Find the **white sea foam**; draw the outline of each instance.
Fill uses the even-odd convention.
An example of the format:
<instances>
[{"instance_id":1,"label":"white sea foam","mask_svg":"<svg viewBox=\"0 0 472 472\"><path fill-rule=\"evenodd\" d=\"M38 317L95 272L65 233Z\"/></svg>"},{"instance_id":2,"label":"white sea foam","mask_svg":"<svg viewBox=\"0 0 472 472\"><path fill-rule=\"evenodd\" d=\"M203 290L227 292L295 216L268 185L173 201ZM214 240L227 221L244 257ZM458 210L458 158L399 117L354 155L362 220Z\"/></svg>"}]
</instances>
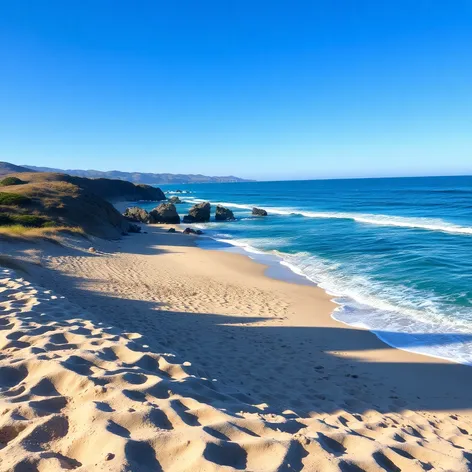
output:
<instances>
[{"instance_id":1,"label":"white sea foam","mask_svg":"<svg viewBox=\"0 0 472 472\"><path fill-rule=\"evenodd\" d=\"M458 225L440 219L432 218L423 218L405 217L390 215L347 212L338 212L308 211L295 208L272 207L261 205L267 210L269 214L286 215L298 215L309 218L324 219L343 219L352 220L360 223L381 226L388 226L444 232L453 234L472 235L472 227ZM232 208L244 210L252 210L252 208L259 205L242 204L230 202L211 202ZM197 203L206 201L202 199L189 197L193 202Z\"/></svg>"},{"instance_id":2,"label":"white sea foam","mask_svg":"<svg viewBox=\"0 0 472 472\"><path fill-rule=\"evenodd\" d=\"M184 190L179 192L170 190L167 190L163 192L166 194L188 194L195 193L189 190Z\"/></svg>"},{"instance_id":3,"label":"white sea foam","mask_svg":"<svg viewBox=\"0 0 472 472\"><path fill-rule=\"evenodd\" d=\"M370 330L386 343L395 347L414 352L466 364L472 364L472 331L470 323L471 314L465 311L461 313L445 313L442 301L430 295L421 294L408 287L389 287L359 275L348 275L337 265L328 263L315 256L304 253L293 255L279 253L284 259L281 263L304 275L331 294L340 305L333 315L335 319L349 325Z\"/></svg>"},{"instance_id":4,"label":"white sea foam","mask_svg":"<svg viewBox=\"0 0 472 472\"><path fill-rule=\"evenodd\" d=\"M408 287L390 288L360 275L351 275L345 274L339 264L329 262L309 253L288 254L273 250L269 252L279 258L279 263L285 266L297 275L304 277L324 289L340 305L333 314L333 318L348 325L370 330L386 343L394 347L409 351L460 363L472 365L472 344L471 313L462 313L457 316L449 316L441 310L442 302L429 295L426 300L423 295ZM221 234L211 236L216 240L238 247L255 256L269 254L262 249L271 238L262 238L247 240L230 239Z\"/></svg>"},{"instance_id":5,"label":"white sea foam","mask_svg":"<svg viewBox=\"0 0 472 472\"><path fill-rule=\"evenodd\" d=\"M347 269L341 265L306 252L295 254L288 254L271 249L281 247L290 241L276 241L272 238L255 238L233 239L230 234L224 233L226 225L209 224L206 228L209 236L216 240L238 247L250 254L255 259L261 258L264 262L264 255L272 254L278 257L278 261L294 273L311 281L327 291L339 305L333 315L334 319L349 325L370 330L389 345L406 350L461 363L472 365L472 313L466 307L462 308L451 304L434 294L421 292L409 286L389 286L368 276L360 267ZM246 204L212 200L212 204L220 204L240 211L240 217L255 206L265 208L269 214L285 216L296 215L308 218L352 220L362 224L417 229L465 235L472 235L472 227L462 226L439 219L406 217L349 212L308 211L297 208L275 207L258 204ZM205 201L199 198L188 197L194 203ZM355 269L358 273L349 273ZM241 221L237 228L241 229Z\"/></svg>"},{"instance_id":6,"label":"white sea foam","mask_svg":"<svg viewBox=\"0 0 472 472\"><path fill-rule=\"evenodd\" d=\"M254 254L265 254L265 251L258 249L251 245L243 241L236 240L223 238L217 238L215 237L214 239L221 242L227 243L232 245L243 249L247 252Z\"/></svg>"}]
</instances>

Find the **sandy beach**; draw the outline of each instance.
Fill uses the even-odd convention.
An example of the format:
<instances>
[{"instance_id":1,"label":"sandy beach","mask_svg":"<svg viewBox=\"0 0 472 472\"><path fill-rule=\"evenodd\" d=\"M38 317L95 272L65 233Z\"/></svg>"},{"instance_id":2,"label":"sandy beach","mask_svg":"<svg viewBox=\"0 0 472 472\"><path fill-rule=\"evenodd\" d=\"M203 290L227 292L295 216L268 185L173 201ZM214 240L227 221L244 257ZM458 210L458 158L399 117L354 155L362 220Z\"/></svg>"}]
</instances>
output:
<instances>
[{"instance_id":1,"label":"sandy beach","mask_svg":"<svg viewBox=\"0 0 472 472\"><path fill-rule=\"evenodd\" d=\"M315 286L299 285L267 277L263 266L242 255L199 249L193 236L167 232L168 227L146 226L147 234L137 234L115 241L66 237L61 243L1 240L0 281L0 407L0 471L52 471L70 469L81 471L331 471L464 471L472 469L472 424L471 405L472 377L470 367L391 348L367 331L342 324L330 317L336 306L325 292Z\"/></svg>"}]
</instances>

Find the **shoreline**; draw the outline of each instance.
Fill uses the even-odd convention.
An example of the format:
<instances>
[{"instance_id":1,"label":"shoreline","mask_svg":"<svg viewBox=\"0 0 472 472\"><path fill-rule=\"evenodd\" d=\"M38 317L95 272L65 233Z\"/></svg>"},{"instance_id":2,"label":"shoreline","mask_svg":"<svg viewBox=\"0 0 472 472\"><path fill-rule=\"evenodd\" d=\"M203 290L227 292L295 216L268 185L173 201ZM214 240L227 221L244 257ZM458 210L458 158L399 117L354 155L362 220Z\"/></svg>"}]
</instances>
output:
<instances>
[{"instance_id":1,"label":"shoreline","mask_svg":"<svg viewBox=\"0 0 472 472\"><path fill-rule=\"evenodd\" d=\"M368 330L389 347L419 355L467 366L472 366L470 360L454 353L453 345L461 340L468 345L469 338L467 334L455 331L444 333L436 331L434 324L427 320L423 320L423 325L415 332L401 329L402 323L407 323L409 319L415 319L415 313L406 314L401 311L397 311L394 306L379 308L379 299L373 304L355 295L346 295L342 287L333 286L332 281L327 284L325 280L314 275L307 275L290 258L290 254L278 253L278 251L268 251L213 234L213 230L197 224L196 227L204 230L204 236L198 239L197 245L207 250L218 250L246 255L257 262L268 265L267 276L300 284L313 285L323 290L337 306L331 315L335 321L345 326ZM382 318L378 320L368 317L371 311L384 312L393 319ZM128 206L136 205L136 202L120 202L117 207L121 213ZM187 225L182 223L175 227L183 230ZM371 323L366 323L362 315L368 319ZM193 201L204 201L198 198ZM233 204L223 203L231 207ZM390 325L395 327L390 331Z\"/></svg>"},{"instance_id":2,"label":"shoreline","mask_svg":"<svg viewBox=\"0 0 472 472\"><path fill-rule=\"evenodd\" d=\"M298 272L294 266L284 260L283 257L260 250L255 251L251 251L246 247L238 245L233 245L229 240L217 239L205 234L199 238L206 238L221 244L221 247L212 248L200 243L197 238L196 243L197 247L207 250L221 251L240 255L249 258L257 264L264 266L264 276L277 280L298 285L306 285L311 287L315 287L319 290L323 291L334 305L330 317L338 324L358 329L364 330L374 335L380 342L393 349L416 355L444 361L449 363L472 367L470 364L453 361L447 358L428 353L424 353L403 347L399 347L382 338L381 334L370 328L360 324L351 324L335 317L335 313L339 310L343 310L344 306L340 300L341 297L327 290L311 280L305 274ZM277 264L281 265L283 269L279 271L272 269L277 269ZM266 258L270 259L265 263L262 259ZM180 224L180 228L186 225Z\"/></svg>"},{"instance_id":3,"label":"shoreline","mask_svg":"<svg viewBox=\"0 0 472 472\"><path fill-rule=\"evenodd\" d=\"M468 368L469 366L441 358L414 352L392 346L380 338L373 331L361 326L355 326L336 319L333 314L341 306L333 300L334 296L308 279L293 272L291 268L284 266L281 272L285 275L290 274L296 275L296 279L279 276L274 277L269 273L271 266L249 256L247 252L241 247L241 251L226 251L219 248L208 249L200 246L200 241L204 238L215 240L208 235L200 236L185 235L181 233L167 234L168 228L182 229L182 225L168 225L162 224L142 225L150 231L148 237L160 237L165 239L165 246L174 248L191 248L195 251L208 254L207 260L213 263L218 261L218 269L237 267L244 277L256 277L273 291L284 287L286 293L294 290L308 299L312 305L308 310L309 314L303 312L307 307L305 299L305 306L297 313L292 313L297 320L307 327L322 325L332 327L340 330L345 329L358 333L363 333L372 339L364 344L372 347L372 351L384 354L386 350L391 353L393 358L410 363L428 364L437 361L445 365L455 365ZM116 244L120 250L126 244L127 240L108 241L93 237L93 240L102 242L106 246L112 246L114 251ZM168 237L181 239L177 244L169 244ZM312 316L317 307L317 303L322 304L321 313ZM290 324L295 320L286 318ZM372 355L370 351L367 358L372 359ZM65 263L61 258L58 265ZM304 279L308 283L299 283Z\"/></svg>"},{"instance_id":4,"label":"shoreline","mask_svg":"<svg viewBox=\"0 0 472 472\"><path fill-rule=\"evenodd\" d=\"M471 450L472 412L468 393L472 387L468 367L389 347L373 333L341 323L331 317L335 305L321 288L268 277L265 266L244 255L196 247L197 237L167 232L169 226L147 225L147 234L132 235L118 241L65 239L64 245L9 243L8 252L30 273L22 277L60 294L75 306L72 317L92 321L102 327L113 326L113 333L126 333L130 353L123 357L124 347L109 348L106 334L85 335L85 342L98 344L79 354L79 342L72 336L67 345L56 344L47 332L36 337L46 351L37 368L53 362L50 378L59 394L64 385L55 380L55 355L68 365L76 357L90 358L89 379L104 369L111 372L129 369L131 359L142 358L142 352L158 353L184 371L173 367L164 391L138 379L137 374L150 378L148 364L132 364L132 375L114 376L108 393L93 393L96 402L106 402L112 410L92 412L97 418L108 418L130 432L128 436L115 426L100 432L101 442L110 440L117 452L137 441L145 441L165 471L218 470L225 465L230 470L286 471L288 462L296 465L295 470L347 470L355 465L365 470L380 470L385 457L402 470L424 470L424 463L438 470L468 470L470 463L464 451ZM22 326L23 336L1 331L3 350L17 360L33 347L33 336ZM121 462L105 462L108 468L95 468L91 451L83 454L61 442L60 453L80 462L86 470L118 470L130 457L112 451ZM164 412L173 427L152 429L144 419L155 406ZM178 465L175 452L183 440L191 442L192 461ZM69 392L72 404L61 411L72 423L81 402L77 392ZM79 419L94 438L100 423ZM154 470L147 464L131 470ZM26 300L24 287L15 297ZM152 441L159 436L165 447ZM62 323L70 316L63 309ZM87 251L92 244L97 252ZM10 446L20 447L13 439ZM19 458L25 454L16 448Z\"/></svg>"},{"instance_id":5,"label":"shoreline","mask_svg":"<svg viewBox=\"0 0 472 472\"><path fill-rule=\"evenodd\" d=\"M322 290L336 306L334 308L330 316L337 322L343 325L365 330L373 334L383 343L389 347L414 354L465 366L472 367L472 363L464 361L462 362L456 358L452 359L429 352L421 352L418 348L412 347L399 346L381 336L383 331L374 329L362 323L352 323L336 317L336 313L348 307L348 303L345 297L331 292L321 285L312 280L295 266L288 262L280 255L254 248L251 246L232 245L231 240L220 239L216 239L208 235L204 235L209 239L221 244L220 248L214 248L214 250L237 253L250 258L257 263L265 265L264 259L268 259L268 266L265 273L268 277L292 283L313 286ZM410 336L410 333L404 332L399 332L399 336ZM197 243L197 246L207 250L206 245ZM279 264L286 270L277 270ZM456 336L462 336L459 332ZM255 249L253 251L247 248Z\"/></svg>"}]
</instances>

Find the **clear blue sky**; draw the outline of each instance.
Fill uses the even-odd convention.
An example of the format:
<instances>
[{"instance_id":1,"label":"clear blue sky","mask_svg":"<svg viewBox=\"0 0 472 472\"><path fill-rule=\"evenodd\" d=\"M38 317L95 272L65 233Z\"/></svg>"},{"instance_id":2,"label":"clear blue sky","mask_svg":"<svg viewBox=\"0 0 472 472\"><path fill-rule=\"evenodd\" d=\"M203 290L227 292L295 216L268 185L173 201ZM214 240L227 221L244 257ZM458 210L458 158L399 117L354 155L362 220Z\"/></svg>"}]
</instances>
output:
<instances>
[{"instance_id":1,"label":"clear blue sky","mask_svg":"<svg viewBox=\"0 0 472 472\"><path fill-rule=\"evenodd\" d=\"M0 161L65 168L91 168L103 170L229 174L265 179L368 176L459 174L472 173L472 2L468 0L419 0L231 1L18 0L0 2Z\"/></svg>"}]
</instances>

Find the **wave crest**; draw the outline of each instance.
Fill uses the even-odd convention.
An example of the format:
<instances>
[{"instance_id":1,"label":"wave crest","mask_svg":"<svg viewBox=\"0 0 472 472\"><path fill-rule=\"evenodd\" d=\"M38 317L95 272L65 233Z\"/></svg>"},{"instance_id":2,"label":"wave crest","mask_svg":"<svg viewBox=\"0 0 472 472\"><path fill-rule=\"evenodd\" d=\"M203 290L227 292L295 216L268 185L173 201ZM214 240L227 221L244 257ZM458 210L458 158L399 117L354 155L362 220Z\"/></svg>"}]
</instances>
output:
<instances>
[{"instance_id":1,"label":"wave crest","mask_svg":"<svg viewBox=\"0 0 472 472\"><path fill-rule=\"evenodd\" d=\"M428 218L418 218L379 214L344 212L307 211L294 208L272 207L262 205L267 210L269 214L284 215L288 216L293 215L297 215L309 218L324 219L339 219L352 220L360 223L381 226L387 226L436 231L454 234L472 235L472 227L458 225L444 221L440 219ZM211 203L244 210L252 210L253 207L261 205L256 205L242 204L230 202L211 202ZM191 200L195 202L201 202L206 200L195 198Z\"/></svg>"}]
</instances>

